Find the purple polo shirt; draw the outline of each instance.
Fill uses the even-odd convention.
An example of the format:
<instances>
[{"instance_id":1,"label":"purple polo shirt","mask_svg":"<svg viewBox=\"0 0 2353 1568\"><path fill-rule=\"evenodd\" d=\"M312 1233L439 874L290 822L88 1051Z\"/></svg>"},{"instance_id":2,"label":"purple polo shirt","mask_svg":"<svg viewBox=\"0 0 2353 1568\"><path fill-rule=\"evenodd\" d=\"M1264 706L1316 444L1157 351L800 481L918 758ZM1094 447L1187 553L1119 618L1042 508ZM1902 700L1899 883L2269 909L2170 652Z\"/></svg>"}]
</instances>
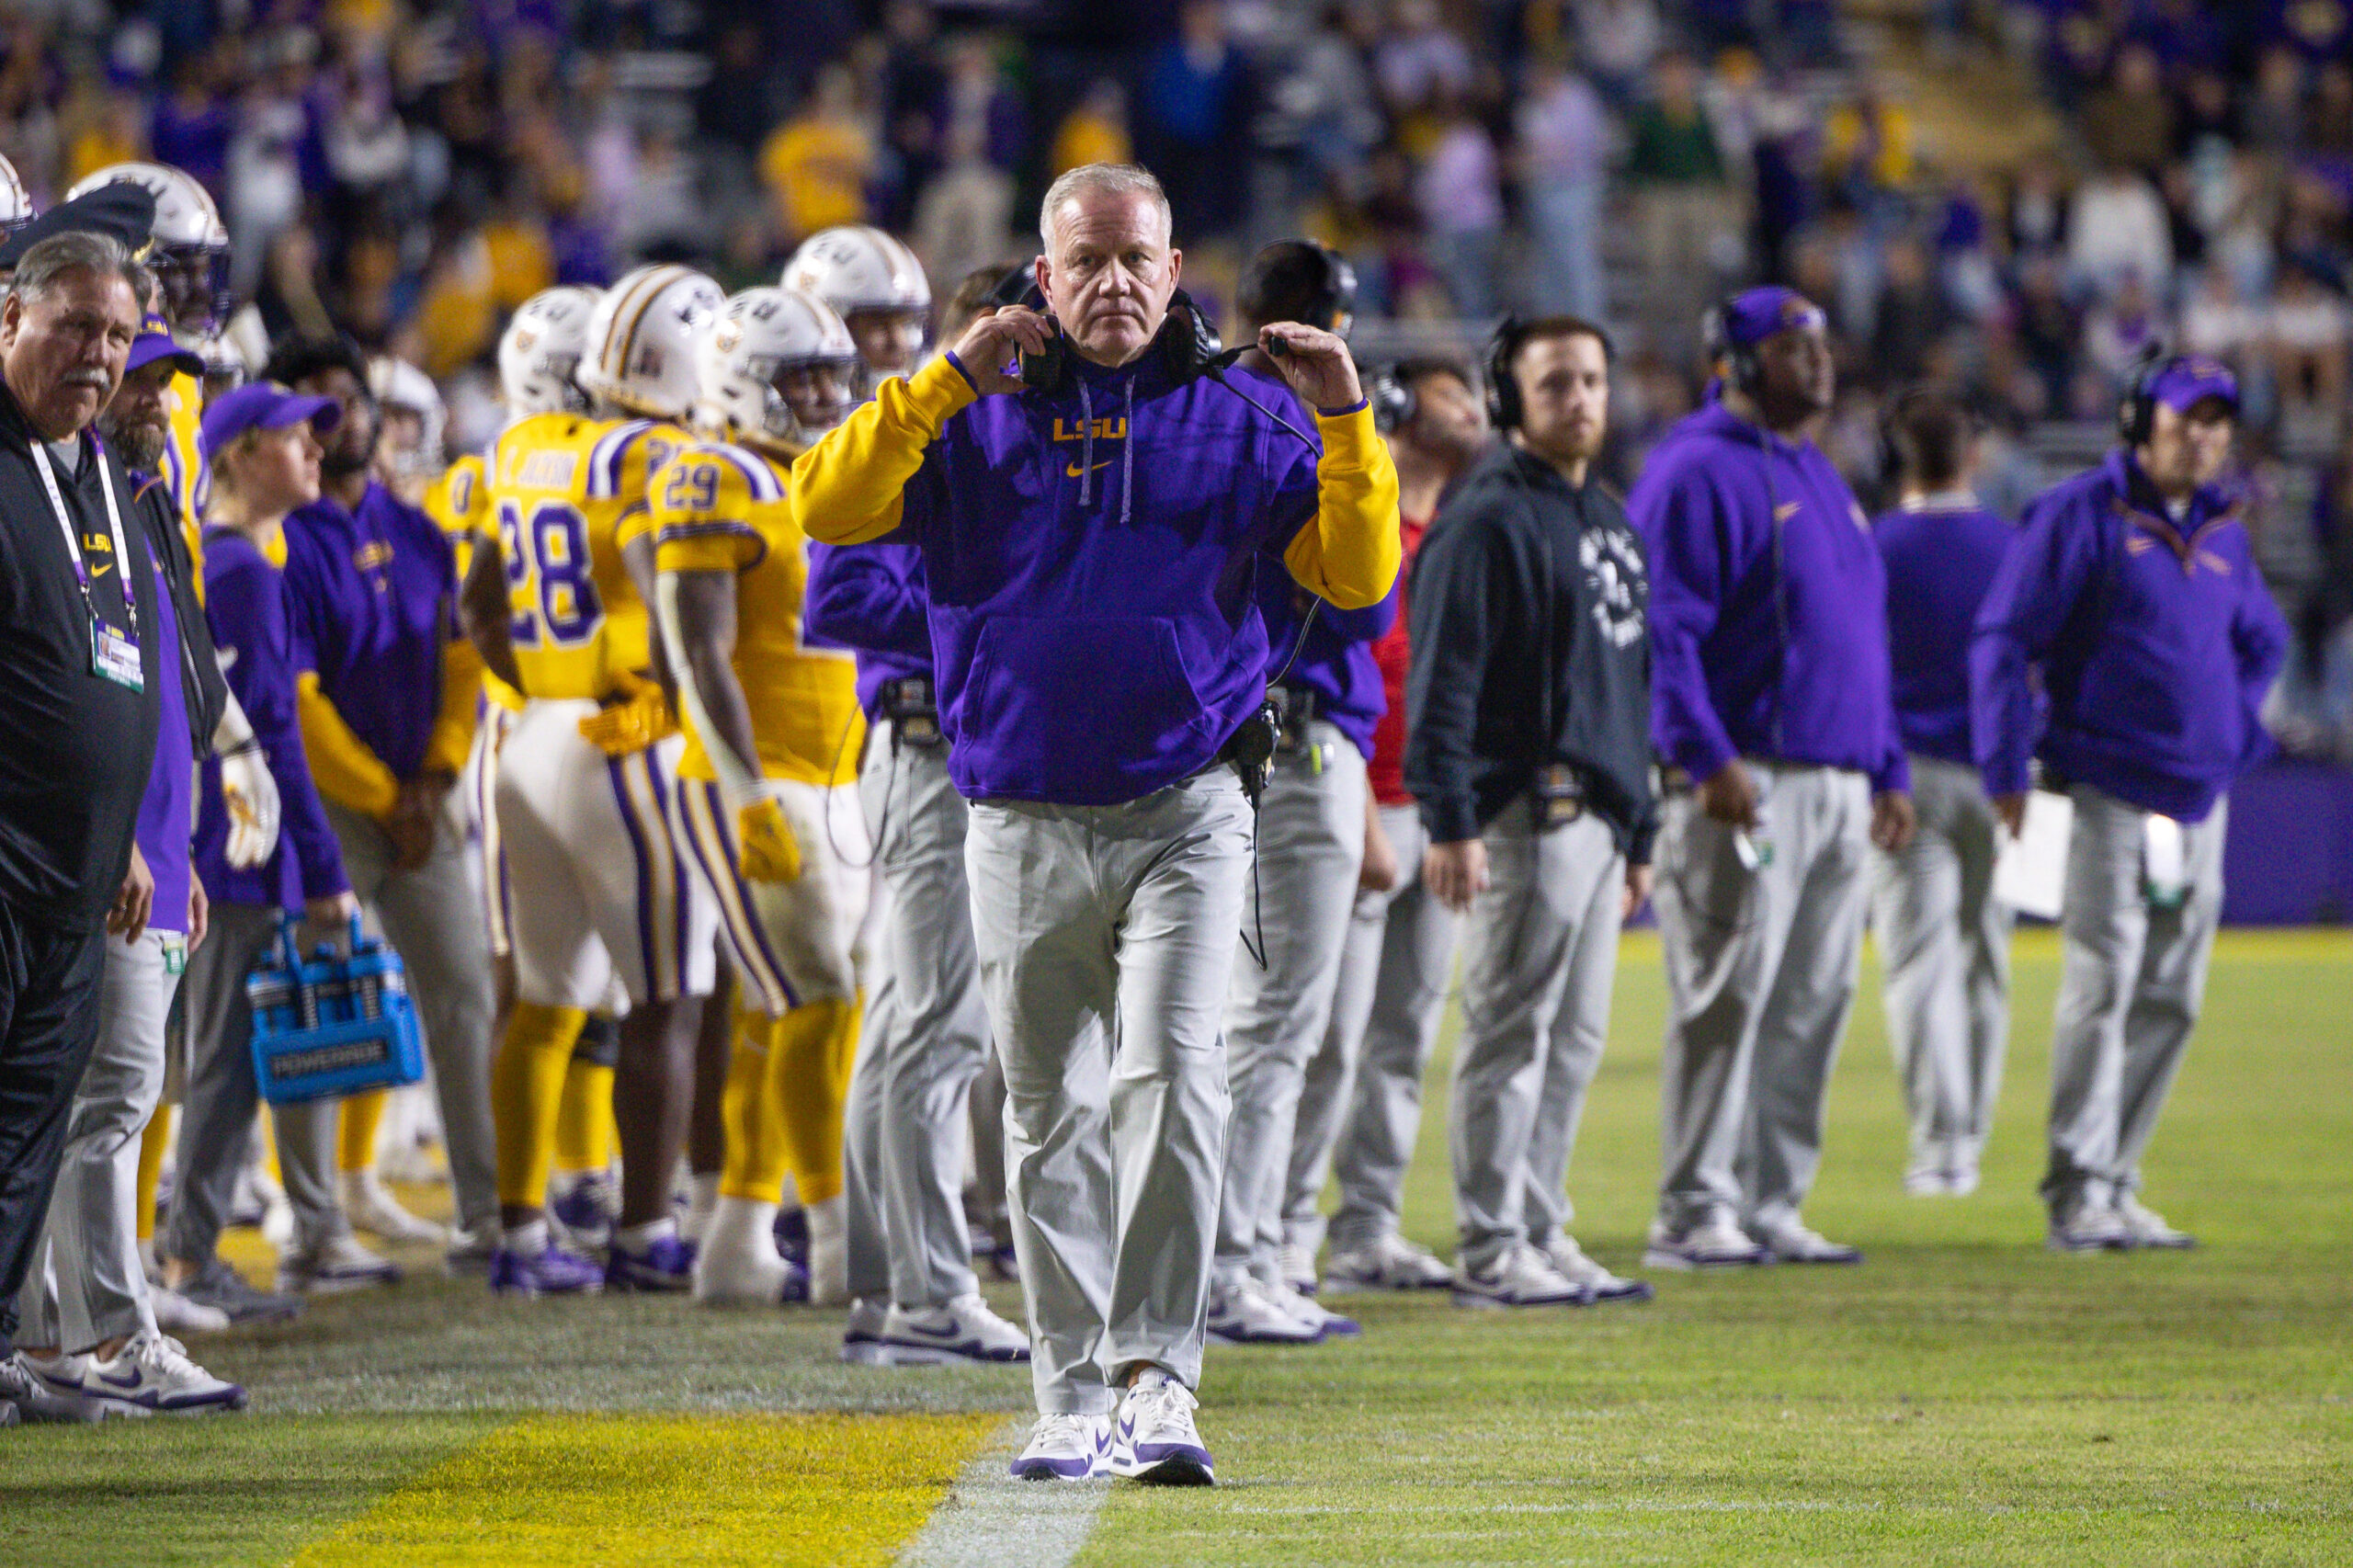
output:
<instances>
[{"instance_id":1,"label":"purple polo shirt","mask_svg":"<svg viewBox=\"0 0 2353 1568\"><path fill-rule=\"evenodd\" d=\"M352 731L398 778L408 779L420 771L441 706L443 649L452 634L456 568L448 539L427 516L371 479L355 513L328 496L288 517L285 584L291 603L295 665L317 674L321 690Z\"/></svg>"},{"instance_id":2,"label":"purple polo shirt","mask_svg":"<svg viewBox=\"0 0 2353 1568\"><path fill-rule=\"evenodd\" d=\"M177 656L157 657L159 728L154 761L136 817L135 839L154 882L151 928L185 934L189 890L194 757L184 738L188 733L187 705L181 679L182 662ZM182 645L174 597L159 563L157 570L158 650L178 650Z\"/></svg>"}]
</instances>

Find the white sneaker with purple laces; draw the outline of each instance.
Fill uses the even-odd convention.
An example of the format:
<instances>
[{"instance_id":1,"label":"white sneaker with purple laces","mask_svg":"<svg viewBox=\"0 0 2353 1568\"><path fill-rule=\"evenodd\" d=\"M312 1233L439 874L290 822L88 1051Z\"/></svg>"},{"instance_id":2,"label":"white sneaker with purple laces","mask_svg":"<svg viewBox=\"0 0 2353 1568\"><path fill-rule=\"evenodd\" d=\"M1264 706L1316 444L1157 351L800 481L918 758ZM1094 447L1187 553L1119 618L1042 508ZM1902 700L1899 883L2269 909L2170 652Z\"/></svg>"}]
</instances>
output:
<instances>
[{"instance_id":1,"label":"white sneaker with purple laces","mask_svg":"<svg viewBox=\"0 0 2353 1568\"><path fill-rule=\"evenodd\" d=\"M1107 1474L1110 1449L1111 1419L1104 1415L1051 1414L1040 1417L1022 1452L1010 1463L1010 1474L1017 1480L1083 1481Z\"/></svg>"},{"instance_id":2,"label":"white sneaker with purple laces","mask_svg":"<svg viewBox=\"0 0 2353 1568\"><path fill-rule=\"evenodd\" d=\"M1157 1367L1146 1369L1127 1391L1113 1425L1108 1473L1152 1484L1210 1485L1215 1483L1211 1458L1200 1439L1192 1415L1199 1403L1191 1392Z\"/></svg>"}]
</instances>

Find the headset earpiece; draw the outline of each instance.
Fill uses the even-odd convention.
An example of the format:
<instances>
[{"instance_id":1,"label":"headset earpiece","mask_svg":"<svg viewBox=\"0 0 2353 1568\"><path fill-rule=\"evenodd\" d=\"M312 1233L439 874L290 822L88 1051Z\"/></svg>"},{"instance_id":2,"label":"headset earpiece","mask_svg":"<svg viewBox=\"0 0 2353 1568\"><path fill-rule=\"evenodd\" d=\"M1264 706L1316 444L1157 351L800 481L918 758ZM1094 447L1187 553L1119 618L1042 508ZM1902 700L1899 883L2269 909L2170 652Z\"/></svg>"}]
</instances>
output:
<instances>
[{"instance_id":1,"label":"headset earpiece","mask_svg":"<svg viewBox=\"0 0 2353 1568\"><path fill-rule=\"evenodd\" d=\"M2120 437L2127 447L2136 448L2147 442L2153 431L2154 401L2154 385L2159 375L2175 361L2154 342L2141 353L2128 392L2119 407L2118 428Z\"/></svg>"},{"instance_id":2,"label":"headset earpiece","mask_svg":"<svg viewBox=\"0 0 2353 1568\"><path fill-rule=\"evenodd\" d=\"M1411 423L1418 411L1418 398L1413 388L1403 381L1396 367L1392 366L1377 370L1367 386L1367 394L1378 431L1384 436L1392 435Z\"/></svg>"},{"instance_id":3,"label":"headset earpiece","mask_svg":"<svg viewBox=\"0 0 2353 1568\"><path fill-rule=\"evenodd\" d=\"M1761 366L1752 346L1735 342L1728 329L1733 301L1726 299L1709 308L1701 319L1702 347L1711 368L1718 363L1727 363L1727 381L1732 387L1751 398L1756 396L1762 379Z\"/></svg>"},{"instance_id":4,"label":"headset earpiece","mask_svg":"<svg viewBox=\"0 0 2353 1568\"><path fill-rule=\"evenodd\" d=\"M1521 325L1517 316L1508 314L1498 324L1492 337L1486 362L1485 403L1490 425L1499 434L1517 429L1524 415L1523 402L1512 363L1520 346Z\"/></svg>"}]
</instances>

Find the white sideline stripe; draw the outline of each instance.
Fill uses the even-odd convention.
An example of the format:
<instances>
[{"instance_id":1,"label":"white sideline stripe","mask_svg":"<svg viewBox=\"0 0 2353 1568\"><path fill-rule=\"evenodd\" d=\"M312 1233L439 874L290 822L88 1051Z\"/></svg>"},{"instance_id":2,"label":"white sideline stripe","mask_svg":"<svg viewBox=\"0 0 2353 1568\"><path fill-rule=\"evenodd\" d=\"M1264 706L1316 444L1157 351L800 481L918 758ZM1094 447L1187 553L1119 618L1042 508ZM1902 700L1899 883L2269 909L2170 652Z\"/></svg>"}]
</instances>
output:
<instances>
[{"instance_id":1,"label":"white sideline stripe","mask_svg":"<svg viewBox=\"0 0 2353 1568\"><path fill-rule=\"evenodd\" d=\"M1015 1480L1008 1472L1007 1464L1025 1442L1033 1421L1026 1416L1008 1423L968 1465L920 1532L899 1557L900 1568L997 1568L1009 1563L1027 1568L1067 1568L1087 1540L1110 1484L1107 1480L1075 1483Z\"/></svg>"}]
</instances>

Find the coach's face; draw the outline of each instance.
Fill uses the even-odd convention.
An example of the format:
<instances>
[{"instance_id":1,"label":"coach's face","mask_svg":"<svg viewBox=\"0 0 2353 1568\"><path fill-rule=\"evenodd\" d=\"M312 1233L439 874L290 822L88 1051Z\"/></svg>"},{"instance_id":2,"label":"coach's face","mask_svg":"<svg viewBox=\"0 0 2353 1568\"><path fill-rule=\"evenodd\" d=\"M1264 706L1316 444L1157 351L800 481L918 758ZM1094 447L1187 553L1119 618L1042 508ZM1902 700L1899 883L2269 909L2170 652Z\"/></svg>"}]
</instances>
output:
<instances>
[{"instance_id":1,"label":"coach's face","mask_svg":"<svg viewBox=\"0 0 2353 1568\"><path fill-rule=\"evenodd\" d=\"M131 472L145 473L157 473L168 436L168 413L165 403L166 389L177 368L174 359L156 359L126 375L97 423L101 435Z\"/></svg>"},{"instance_id":2,"label":"coach's face","mask_svg":"<svg viewBox=\"0 0 2353 1568\"><path fill-rule=\"evenodd\" d=\"M1064 201L1054 219L1051 248L1037 261L1038 284L1073 348L1088 360L1107 366L1122 365L1141 355L1159 331L1180 273L1181 253L1171 248L1167 214L1159 203L1141 193L1084 188Z\"/></svg>"},{"instance_id":3,"label":"coach's face","mask_svg":"<svg viewBox=\"0 0 2353 1568\"><path fill-rule=\"evenodd\" d=\"M35 296L12 291L0 310L0 369L28 418L46 440L61 440L77 433L94 420L119 386L142 318L130 282L116 273L78 267L59 275Z\"/></svg>"}]
</instances>

